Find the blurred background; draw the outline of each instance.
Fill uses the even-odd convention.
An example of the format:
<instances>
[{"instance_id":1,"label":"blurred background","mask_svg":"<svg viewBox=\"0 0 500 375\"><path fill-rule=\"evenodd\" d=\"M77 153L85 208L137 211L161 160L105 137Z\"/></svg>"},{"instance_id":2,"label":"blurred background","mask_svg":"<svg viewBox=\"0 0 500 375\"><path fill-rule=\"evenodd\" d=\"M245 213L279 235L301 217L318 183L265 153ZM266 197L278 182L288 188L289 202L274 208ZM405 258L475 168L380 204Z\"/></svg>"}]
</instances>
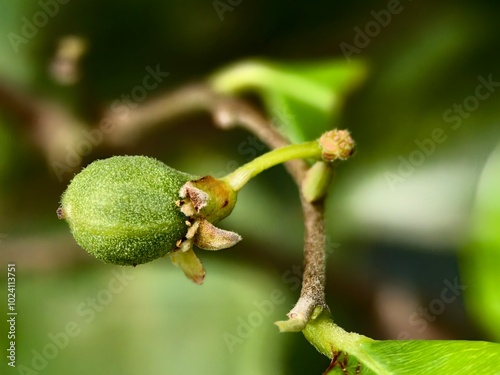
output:
<instances>
[{"instance_id":1,"label":"blurred background","mask_svg":"<svg viewBox=\"0 0 500 375\"><path fill-rule=\"evenodd\" d=\"M242 130L222 131L213 127L211 116L202 112L142 129L131 137L120 137L119 126L105 128L110 114L125 120L132 109L160 101L166 94L187 84L203 82L211 73L237 61L256 57L288 63L334 60L348 70L357 66L355 84L343 93L332 125L350 129L358 145L356 156L338 168L328 203L328 273L327 298L336 322L344 328L378 339L459 339L499 341L500 295L497 288L500 281L500 161L499 138L500 71L498 7L497 2L366 1L353 3L272 1L79 1L45 0L5 2L0 6L0 265L2 311L7 311L7 264L16 263L16 370L9 368L2 355L2 371L50 374L251 374L320 374L329 364L300 334L280 334L272 322L283 319L299 296L302 265L302 219L296 187L281 165L261 175L242 190L235 211L222 225L241 234L245 240L232 249L217 253L198 252L208 272L203 287L194 285L166 259L135 268L122 268L101 263L77 246L66 223L56 219L60 196L74 174L93 160L119 154L142 154L156 157L174 168L195 174L220 176L267 150ZM6 319L2 319L0 340L4 354L8 348ZM288 115L278 109L266 112L277 121Z\"/></svg>"}]
</instances>

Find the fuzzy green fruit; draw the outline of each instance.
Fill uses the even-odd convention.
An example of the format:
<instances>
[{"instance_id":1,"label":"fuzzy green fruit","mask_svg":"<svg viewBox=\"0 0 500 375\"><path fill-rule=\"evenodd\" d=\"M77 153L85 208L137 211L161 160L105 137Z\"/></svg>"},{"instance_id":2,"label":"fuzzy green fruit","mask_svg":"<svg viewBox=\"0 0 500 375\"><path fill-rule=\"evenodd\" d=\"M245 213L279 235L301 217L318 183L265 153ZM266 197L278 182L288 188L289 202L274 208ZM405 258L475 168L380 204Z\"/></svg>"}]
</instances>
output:
<instances>
[{"instance_id":1,"label":"fuzzy green fruit","mask_svg":"<svg viewBox=\"0 0 500 375\"><path fill-rule=\"evenodd\" d=\"M188 228L185 223L186 217L177 206L180 188L188 181L197 178L171 168L156 159L142 156L116 156L108 159L95 161L75 176L62 196L61 205L58 211L59 217L67 220L75 239L80 246L97 258L105 262L121 265L134 265L149 262L165 255L176 247L176 242L185 236Z\"/></svg>"}]
</instances>

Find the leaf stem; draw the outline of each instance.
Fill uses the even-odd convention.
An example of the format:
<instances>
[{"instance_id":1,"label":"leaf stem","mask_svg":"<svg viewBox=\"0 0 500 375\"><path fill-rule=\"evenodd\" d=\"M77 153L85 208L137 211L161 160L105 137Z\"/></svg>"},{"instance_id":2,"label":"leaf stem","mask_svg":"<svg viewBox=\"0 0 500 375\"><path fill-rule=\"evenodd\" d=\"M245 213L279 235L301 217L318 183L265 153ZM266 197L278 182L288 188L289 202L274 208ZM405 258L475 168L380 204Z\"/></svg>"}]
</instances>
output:
<instances>
[{"instance_id":1,"label":"leaf stem","mask_svg":"<svg viewBox=\"0 0 500 375\"><path fill-rule=\"evenodd\" d=\"M308 142L299 144L294 144L275 149L261 156L256 158L227 175L222 180L226 181L235 191L238 191L252 178L263 171L271 167L293 159L321 159L322 151L317 140Z\"/></svg>"},{"instance_id":2,"label":"leaf stem","mask_svg":"<svg viewBox=\"0 0 500 375\"><path fill-rule=\"evenodd\" d=\"M338 351L347 352L352 355L360 355L360 344L363 342L372 342L373 340L365 336L355 333L346 331L333 322L328 311L320 308L317 308L309 322L303 331L304 337L321 353L331 359L334 351Z\"/></svg>"}]
</instances>

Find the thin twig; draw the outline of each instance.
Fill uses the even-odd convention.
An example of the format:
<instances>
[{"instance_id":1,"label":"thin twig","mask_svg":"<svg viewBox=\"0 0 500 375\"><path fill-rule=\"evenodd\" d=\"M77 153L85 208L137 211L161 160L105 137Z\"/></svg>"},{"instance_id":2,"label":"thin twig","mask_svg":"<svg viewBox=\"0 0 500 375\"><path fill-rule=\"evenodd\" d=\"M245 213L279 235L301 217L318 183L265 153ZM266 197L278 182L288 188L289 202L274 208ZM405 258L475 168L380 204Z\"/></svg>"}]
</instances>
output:
<instances>
[{"instance_id":1,"label":"thin twig","mask_svg":"<svg viewBox=\"0 0 500 375\"><path fill-rule=\"evenodd\" d=\"M138 131L142 131L161 123L175 120L197 112L208 112L212 114L215 124L222 129L227 129L239 126L256 135L271 149L277 148L289 144L288 140L272 126L268 120L252 106L241 99L230 96L218 94L205 85L198 84L186 86L182 88L130 110L126 116L119 112L108 111L99 123L105 119L117 125L113 133L113 142L119 142L135 138ZM300 185L309 166L302 160L294 160L286 163L286 167L296 183Z\"/></svg>"},{"instance_id":2,"label":"thin twig","mask_svg":"<svg viewBox=\"0 0 500 375\"><path fill-rule=\"evenodd\" d=\"M67 164L66 159L68 152L67 148L73 146L82 136L82 130L86 127L77 119L64 107L58 103L48 99L38 97L17 86L10 82L0 79L0 110L5 111L12 119L16 120L15 124L32 140L42 152L49 164L58 163L62 163Z\"/></svg>"},{"instance_id":3,"label":"thin twig","mask_svg":"<svg viewBox=\"0 0 500 375\"><path fill-rule=\"evenodd\" d=\"M288 314L289 319L298 319L305 323L309 320L315 307L319 307L328 308L325 301L326 263L325 246L326 242L324 214L324 200L313 203L309 203L302 197L302 207L304 214L305 233L304 254L304 260L305 264L300 299L294 307Z\"/></svg>"}]
</instances>

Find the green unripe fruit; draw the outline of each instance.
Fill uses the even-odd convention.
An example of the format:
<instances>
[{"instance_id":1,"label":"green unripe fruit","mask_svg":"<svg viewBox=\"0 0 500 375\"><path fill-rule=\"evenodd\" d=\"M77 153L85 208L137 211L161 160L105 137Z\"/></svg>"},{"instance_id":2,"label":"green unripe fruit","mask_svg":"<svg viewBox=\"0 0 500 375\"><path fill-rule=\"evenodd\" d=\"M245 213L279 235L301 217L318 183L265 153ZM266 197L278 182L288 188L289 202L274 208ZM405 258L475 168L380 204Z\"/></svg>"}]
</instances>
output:
<instances>
[{"instance_id":1,"label":"green unripe fruit","mask_svg":"<svg viewBox=\"0 0 500 375\"><path fill-rule=\"evenodd\" d=\"M185 236L188 228L185 223L186 217L176 204L179 198L179 190L187 181L197 178L171 168L156 159L142 156L116 156L108 159L95 161L74 177L61 199L61 206L58 211L59 217L66 219L78 244L87 251L102 261L120 265L134 265L149 262L165 255L176 247L176 242Z\"/></svg>"}]
</instances>

